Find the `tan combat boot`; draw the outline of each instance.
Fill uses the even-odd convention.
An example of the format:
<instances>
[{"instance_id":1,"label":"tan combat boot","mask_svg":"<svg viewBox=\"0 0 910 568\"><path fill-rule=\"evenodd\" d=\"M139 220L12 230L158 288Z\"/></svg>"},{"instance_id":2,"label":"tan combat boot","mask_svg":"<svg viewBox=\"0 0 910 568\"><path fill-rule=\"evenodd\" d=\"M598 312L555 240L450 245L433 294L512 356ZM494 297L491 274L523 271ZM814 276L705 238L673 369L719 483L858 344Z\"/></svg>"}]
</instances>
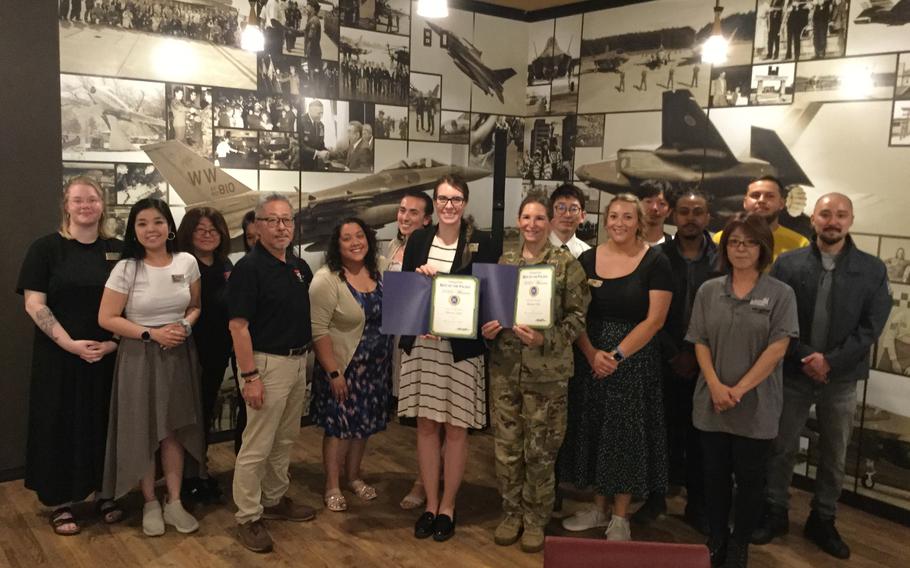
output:
<instances>
[{"instance_id":1,"label":"tan combat boot","mask_svg":"<svg viewBox=\"0 0 910 568\"><path fill-rule=\"evenodd\" d=\"M533 526L526 526L521 537L520 547L523 552L530 553L534 553L542 551L544 547L545 536L543 527Z\"/></svg>"},{"instance_id":2,"label":"tan combat boot","mask_svg":"<svg viewBox=\"0 0 910 568\"><path fill-rule=\"evenodd\" d=\"M504 518L497 527L494 532L494 541L497 545L504 546L508 546L513 544L518 540L522 530L522 516L514 514L506 514Z\"/></svg>"}]
</instances>

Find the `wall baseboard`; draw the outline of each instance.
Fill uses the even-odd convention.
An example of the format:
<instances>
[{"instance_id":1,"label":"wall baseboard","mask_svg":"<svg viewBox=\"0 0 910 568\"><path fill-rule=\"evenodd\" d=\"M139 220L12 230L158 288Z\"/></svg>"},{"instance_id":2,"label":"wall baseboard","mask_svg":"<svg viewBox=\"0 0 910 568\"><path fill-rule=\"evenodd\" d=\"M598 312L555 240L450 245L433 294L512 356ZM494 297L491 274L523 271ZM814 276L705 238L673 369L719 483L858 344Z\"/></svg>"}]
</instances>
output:
<instances>
[{"instance_id":1,"label":"wall baseboard","mask_svg":"<svg viewBox=\"0 0 910 568\"><path fill-rule=\"evenodd\" d=\"M885 519L910 527L910 510L906 509L863 495L847 490L843 490L839 502L854 508ZM815 483L814 479L797 474L793 476L792 485L802 490L813 491Z\"/></svg>"}]
</instances>

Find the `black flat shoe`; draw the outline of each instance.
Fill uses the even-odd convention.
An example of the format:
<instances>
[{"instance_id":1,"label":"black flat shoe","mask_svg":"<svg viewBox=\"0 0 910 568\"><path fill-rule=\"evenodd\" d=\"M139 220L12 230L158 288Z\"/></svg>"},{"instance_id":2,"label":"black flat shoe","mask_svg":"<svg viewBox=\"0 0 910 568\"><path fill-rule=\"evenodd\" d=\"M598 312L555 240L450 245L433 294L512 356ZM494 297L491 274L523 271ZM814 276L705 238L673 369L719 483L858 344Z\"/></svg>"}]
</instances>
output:
<instances>
[{"instance_id":1,"label":"black flat shoe","mask_svg":"<svg viewBox=\"0 0 910 568\"><path fill-rule=\"evenodd\" d=\"M443 542L451 538L455 534L456 516L454 511L452 517L444 514L437 515L433 524L433 539L438 542Z\"/></svg>"},{"instance_id":2,"label":"black flat shoe","mask_svg":"<svg viewBox=\"0 0 910 568\"><path fill-rule=\"evenodd\" d=\"M418 519L415 524L414 532L414 536L419 539L424 539L429 537L434 534L434 528L436 516L430 512L424 512Z\"/></svg>"}]
</instances>

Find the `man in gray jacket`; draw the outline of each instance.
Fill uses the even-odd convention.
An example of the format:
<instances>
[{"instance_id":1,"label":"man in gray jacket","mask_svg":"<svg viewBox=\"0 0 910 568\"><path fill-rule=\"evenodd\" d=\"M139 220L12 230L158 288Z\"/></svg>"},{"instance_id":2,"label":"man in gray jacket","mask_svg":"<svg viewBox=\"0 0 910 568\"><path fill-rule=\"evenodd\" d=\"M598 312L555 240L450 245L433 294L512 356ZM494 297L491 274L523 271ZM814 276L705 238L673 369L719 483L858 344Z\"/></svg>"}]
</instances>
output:
<instances>
[{"instance_id":1,"label":"man in gray jacket","mask_svg":"<svg viewBox=\"0 0 910 568\"><path fill-rule=\"evenodd\" d=\"M788 532L788 490L799 448L800 434L808 419L810 407L815 404L820 437L817 474L811 513L805 525L804 535L831 556L844 559L849 557L850 549L842 540L834 525L836 503L842 488L847 447L851 436L856 405L856 381L868 379L870 348L882 331L892 306L886 268L883 262L857 248L848 233L854 219L852 202L844 194L830 193L818 199L811 220L816 235L810 246L785 253L779 257L769 274L791 286L796 294L799 318L800 337L792 343L785 359L783 405L778 436L773 445L768 471L765 512L760 526L753 534L752 543L764 544Z\"/></svg>"}]
</instances>

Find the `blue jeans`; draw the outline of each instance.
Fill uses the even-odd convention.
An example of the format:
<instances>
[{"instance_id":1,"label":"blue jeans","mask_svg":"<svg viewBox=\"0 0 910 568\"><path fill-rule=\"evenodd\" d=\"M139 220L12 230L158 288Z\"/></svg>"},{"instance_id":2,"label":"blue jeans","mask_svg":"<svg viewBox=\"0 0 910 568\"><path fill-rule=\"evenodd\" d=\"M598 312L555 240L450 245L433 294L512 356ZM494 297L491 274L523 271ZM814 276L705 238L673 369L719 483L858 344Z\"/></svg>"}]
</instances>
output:
<instances>
[{"instance_id":1,"label":"blue jeans","mask_svg":"<svg viewBox=\"0 0 910 568\"><path fill-rule=\"evenodd\" d=\"M851 436L856 405L856 383L852 381L820 385L804 377L785 377L784 384L783 407L777 439L773 443L768 469L766 499L772 506L788 509L789 488L798 454L800 434L807 421L811 405L815 404L819 434L818 463L814 496L810 507L824 519L834 519L837 501L840 495L845 474L845 462L847 447Z\"/></svg>"}]
</instances>

